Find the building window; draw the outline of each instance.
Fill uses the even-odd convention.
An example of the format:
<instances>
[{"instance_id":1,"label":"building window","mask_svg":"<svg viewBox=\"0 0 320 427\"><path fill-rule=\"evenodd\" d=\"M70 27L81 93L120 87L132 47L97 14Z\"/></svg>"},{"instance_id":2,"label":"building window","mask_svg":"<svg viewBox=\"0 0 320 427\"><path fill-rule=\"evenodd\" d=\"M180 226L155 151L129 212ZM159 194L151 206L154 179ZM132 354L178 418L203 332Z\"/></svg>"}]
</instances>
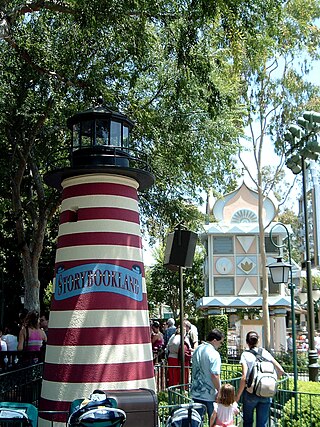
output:
<instances>
[{"instance_id":1,"label":"building window","mask_svg":"<svg viewBox=\"0 0 320 427\"><path fill-rule=\"evenodd\" d=\"M279 254L279 248L276 247L272 242L269 236L265 236L265 245L266 253L277 254ZM278 246L279 242L279 236L272 236L272 239ZM260 245L259 247L259 254L260 252ZM260 238L259 240L259 245L260 243Z\"/></svg>"},{"instance_id":2,"label":"building window","mask_svg":"<svg viewBox=\"0 0 320 427\"><path fill-rule=\"evenodd\" d=\"M223 236L225 237L213 237L213 254L232 254L234 253L233 244L233 238L231 237L227 237Z\"/></svg>"},{"instance_id":3,"label":"building window","mask_svg":"<svg viewBox=\"0 0 320 427\"><path fill-rule=\"evenodd\" d=\"M232 277L224 277L222 278L215 278L214 281L214 292L215 296L219 295L228 296L233 296L234 294L234 278Z\"/></svg>"}]
</instances>

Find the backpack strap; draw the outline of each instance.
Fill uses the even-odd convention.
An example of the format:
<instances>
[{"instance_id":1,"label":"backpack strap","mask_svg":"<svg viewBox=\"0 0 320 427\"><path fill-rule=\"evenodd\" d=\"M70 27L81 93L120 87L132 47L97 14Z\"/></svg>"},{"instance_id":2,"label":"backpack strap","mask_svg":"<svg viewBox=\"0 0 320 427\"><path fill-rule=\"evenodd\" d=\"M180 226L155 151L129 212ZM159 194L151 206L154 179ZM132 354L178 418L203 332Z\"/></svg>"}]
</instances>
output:
<instances>
[{"instance_id":1,"label":"backpack strap","mask_svg":"<svg viewBox=\"0 0 320 427\"><path fill-rule=\"evenodd\" d=\"M269 360L262 356L263 348L261 347L259 347L257 353L256 351L252 349L246 350L244 350L251 353L255 356L258 361L269 361Z\"/></svg>"}]
</instances>

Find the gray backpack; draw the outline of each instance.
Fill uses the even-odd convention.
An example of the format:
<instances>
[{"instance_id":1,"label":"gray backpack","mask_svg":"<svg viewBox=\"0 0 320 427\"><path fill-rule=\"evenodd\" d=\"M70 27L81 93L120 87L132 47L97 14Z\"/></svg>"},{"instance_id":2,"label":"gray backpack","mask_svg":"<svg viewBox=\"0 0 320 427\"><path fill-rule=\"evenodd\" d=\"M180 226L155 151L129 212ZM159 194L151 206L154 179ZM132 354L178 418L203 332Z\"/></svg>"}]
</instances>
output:
<instances>
[{"instance_id":1,"label":"gray backpack","mask_svg":"<svg viewBox=\"0 0 320 427\"><path fill-rule=\"evenodd\" d=\"M247 381L246 388L247 391L261 397L272 397L276 394L277 390L277 373L274 364L266 359L262 355L262 348L259 348L257 352L253 350L245 350L255 355L256 360L250 373Z\"/></svg>"}]
</instances>

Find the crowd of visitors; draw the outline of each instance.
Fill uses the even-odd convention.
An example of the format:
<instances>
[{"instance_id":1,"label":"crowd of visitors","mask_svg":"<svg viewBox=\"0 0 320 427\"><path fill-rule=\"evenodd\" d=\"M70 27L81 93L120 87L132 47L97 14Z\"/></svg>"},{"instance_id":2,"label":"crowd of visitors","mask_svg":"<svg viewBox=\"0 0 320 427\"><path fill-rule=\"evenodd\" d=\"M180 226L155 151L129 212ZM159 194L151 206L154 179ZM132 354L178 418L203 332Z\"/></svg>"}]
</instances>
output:
<instances>
[{"instance_id":1,"label":"crowd of visitors","mask_svg":"<svg viewBox=\"0 0 320 427\"><path fill-rule=\"evenodd\" d=\"M151 341L154 358L154 362L158 363L165 359L167 367L167 386L171 386L181 384L181 364L180 360L181 344L181 328L176 326L174 318L170 318L161 323L156 320L151 323ZM183 336L185 371L185 383L188 383L190 374L189 369L191 361L192 352L198 347L198 329L185 318L183 326Z\"/></svg>"},{"instance_id":2,"label":"crowd of visitors","mask_svg":"<svg viewBox=\"0 0 320 427\"><path fill-rule=\"evenodd\" d=\"M254 331L247 332L246 341L249 350L243 351L240 361L242 368L242 375L239 387L236 394L234 387L229 384L221 385L220 377L221 371L221 358L218 350L224 340L224 334L216 328L210 331L205 342L199 343L197 328L185 319L181 328L176 326L174 319L170 318L165 322L153 321L150 325L150 340L155 358L160 356L166 361L167 369L167 387L181 384L181 349L183 344L185 359L185 384L190 383L190 375L189 368L192 363L191 385L190 394L194 402L204 405L210 419L210 427L224 425L233 426L233 416L239 412L237 403L242 397L243 413L243 427L253 427L254 411L258 427L267 427L271 398L260 397L250 392L247 386L248 378L256 359L254 354L258 352L259 335ZM24 311L19 314L18 321L7 324L4 328L0 327L0 334L1 352L38 352L45 347L47 341L48 323L49 319L47 313L39 313L35 311ZM261 349L263 358L273 364L279 377L284 374L283 368L266 349ZM288 339L288 348L289 352L291 343Z\"/></svg>"}]
</instances>

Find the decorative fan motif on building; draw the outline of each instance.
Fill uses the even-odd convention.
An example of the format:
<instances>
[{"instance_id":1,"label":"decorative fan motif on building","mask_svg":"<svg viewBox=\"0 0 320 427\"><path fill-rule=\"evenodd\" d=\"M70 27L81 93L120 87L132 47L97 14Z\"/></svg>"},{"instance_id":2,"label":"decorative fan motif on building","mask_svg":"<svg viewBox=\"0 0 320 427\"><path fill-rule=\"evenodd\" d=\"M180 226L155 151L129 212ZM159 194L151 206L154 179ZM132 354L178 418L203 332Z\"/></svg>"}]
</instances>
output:
<instances>
[{"instance_id":1,"label":"decorative fan motif on building","mask_svg":"<svg viewBox=\"0 0 320 427\"><path fill-rule=\"evenodd\" d=\"M257 215L252 211L248 209L240 209L234 213L231 219L231 222L234 223L254 223L258 221Z\"/></svg>"}]
</instances>

